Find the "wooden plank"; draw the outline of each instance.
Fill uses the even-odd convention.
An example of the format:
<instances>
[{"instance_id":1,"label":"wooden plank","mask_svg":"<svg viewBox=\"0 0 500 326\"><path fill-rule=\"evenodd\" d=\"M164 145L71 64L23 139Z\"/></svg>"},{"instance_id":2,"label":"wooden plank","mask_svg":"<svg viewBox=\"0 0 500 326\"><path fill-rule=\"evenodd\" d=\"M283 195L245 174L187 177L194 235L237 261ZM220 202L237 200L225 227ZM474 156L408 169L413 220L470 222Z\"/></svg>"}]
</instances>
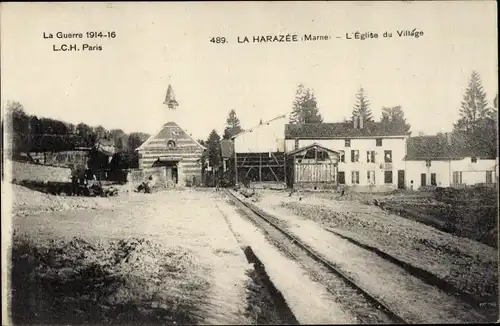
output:
<instances>
[{"instance_id":1,"label":"wooden plank","mask_svg":"<svg viewBox=\"0 0 500 326\"><path fill-rule=\"evenodd\" d=\"M262 181L262 153L259 153L259 181Z\"/></svg>"},{"instance_id":2,"label":"wooden plank","mask_svg":"<svg viewBox=\"0 0 500 326\"><path fill-rule=\"evenodd\" d=\"M234 153L234 161L235 177L235 184L238 185L238 169L237 158L237 154L235 150Z\"/></svg>"},{"instance_id":3,"label":"wooden plank","mask_svg":"<svg viewBox=\"0 0 500 326\"><path fill-rule=\"evenodd\" d=\"M333 163L306 163L302 164L295 164L294 170L295 174L294 180L297 182L335 182L336 178L336 169Z\"/></svg>"},{"instance_id":4,"label":"wooden plank","mask_svg":"<svg viewBox=\"0 0 500 326\"><path fill-rule=\"evenodd\" d=\"M272 168L269 168L274 176L277 182L281 182L280 181L278 177Z\"/></svg>"},{"instance_id":5,"label":"wooden plank","mask_svg":"<svg viewBox=\"0 0 500 326\"><path fill-rule=\"evenodd\" d=\"M250 169L249 168L245 175L245 179L247 177L249 173L253 168L252 166Z\"/></svg>"}]
</instances>

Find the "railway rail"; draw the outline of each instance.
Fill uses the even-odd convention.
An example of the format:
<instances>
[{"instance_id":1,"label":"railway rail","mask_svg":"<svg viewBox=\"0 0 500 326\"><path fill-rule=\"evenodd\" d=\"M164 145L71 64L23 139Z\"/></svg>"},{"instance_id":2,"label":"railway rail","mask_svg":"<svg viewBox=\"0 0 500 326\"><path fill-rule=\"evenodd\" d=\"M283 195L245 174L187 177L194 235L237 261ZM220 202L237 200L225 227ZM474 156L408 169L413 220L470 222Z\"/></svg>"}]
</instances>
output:
<instances>
[{"instance_id":1,"label":"railway rail","mask_svg":"<svg viewBox=\"0 0 500 326\"><path fill-rule=\"evenodd\" d=\"M269 234L270 228L276 231L284 238L290 240L290 244L304 253L316 263L321 265L330 276L326 278L322 275L320 282L324 284L327 290L338 298L339 293L346 294L344 297L350 297L352 302L360 300L355 300L354 296L361 296L368 303L369 307L363 304L358 308L350 306L353 311L361 321L366 323L379 322L385 323L390 322L400 324L407 324L409 322L392 310L380 299L370 293L344 273L322 257L299 239L285 230L261 212L243 201L235 195L228 189L224 189L225 192L236 206L243 208L248 217L262 228ZM282 242L275 238L274 239L280 247L288 251L287 253L300 262L304 258L297 255L297 253L284 247ZM335 276L338 279L334 280L335 286L330 285L332 284L331 276ZM367 312L367 308L372 311ZM340 285L339 281L344 283ZM315 271L315 274L319 272ZM259 219L254 218L255 216Z\"/></svg>"}]
</instances>

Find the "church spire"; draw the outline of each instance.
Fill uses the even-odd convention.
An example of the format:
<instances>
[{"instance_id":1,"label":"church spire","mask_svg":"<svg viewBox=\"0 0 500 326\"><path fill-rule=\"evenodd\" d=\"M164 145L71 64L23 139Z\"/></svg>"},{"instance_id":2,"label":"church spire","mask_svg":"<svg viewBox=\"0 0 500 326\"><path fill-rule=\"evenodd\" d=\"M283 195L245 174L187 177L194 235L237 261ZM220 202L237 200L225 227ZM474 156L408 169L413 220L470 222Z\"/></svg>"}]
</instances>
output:
<instances>
[{"instance_id":1,"label":"church spire","mask_svg":"<svg viewBox=\"0 0 500 326\"><path fill-rule=\"evenodd\" d=\"M174 92L172 86L169 84L166 95L165 100L163 103L163 104L167 105L168 108L174 110L177 108L178 104L178 103L175 98Z\"/></svg>"}]
</instances>

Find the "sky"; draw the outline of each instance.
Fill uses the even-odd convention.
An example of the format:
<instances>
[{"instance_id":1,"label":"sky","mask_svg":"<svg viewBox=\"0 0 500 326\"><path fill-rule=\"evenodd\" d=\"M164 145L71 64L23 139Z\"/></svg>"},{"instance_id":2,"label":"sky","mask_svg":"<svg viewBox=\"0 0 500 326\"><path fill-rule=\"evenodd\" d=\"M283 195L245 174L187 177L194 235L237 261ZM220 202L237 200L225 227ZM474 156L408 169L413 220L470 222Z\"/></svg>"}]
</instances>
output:
<instances>
[{"instance_id":1,"label":"sky","mask_svg":"<svg viewBox=\"0 0 500 326\"><path fill-rule=\"evenodd\" d=\"M62 120L73 123L83 122L108 128L120 128L127 132L137 131L154 133L167 121L173 119L196 138L205 139L213 128L222 133L227 115L231 109L235 110L244 128L249 128L264 120L290 112L298 83L314 90L324 122L336 122L350 117L358 89L363 86L375 119L379 119L382 107L401 105L414 133L431 134L450 130L457 119L461 101L472 70L479 72L490 103L498 91L496 1L443 1L439 2L230 2L107 3L1 3L1 88L2 109L9 100L21 102L28 113ZM275 43L238 43L238 38L288 34L302 38L304 34L329 35L330 40ZM56 32L85 34L93 31L116 32L114 39L47 39L42 35ZM169 82L173 87L179 106L174 117L163 104ZM62 44L100 45L103 51L53 51ZM378 39L345 39L354 32L380 34ZM398 37L396 30L414 30L425 33L420 37ZM211 37L226 37L227 44L210 43ZM384 31L392 32L393 38L383 38Z\"/></svg>"}]
</instances>

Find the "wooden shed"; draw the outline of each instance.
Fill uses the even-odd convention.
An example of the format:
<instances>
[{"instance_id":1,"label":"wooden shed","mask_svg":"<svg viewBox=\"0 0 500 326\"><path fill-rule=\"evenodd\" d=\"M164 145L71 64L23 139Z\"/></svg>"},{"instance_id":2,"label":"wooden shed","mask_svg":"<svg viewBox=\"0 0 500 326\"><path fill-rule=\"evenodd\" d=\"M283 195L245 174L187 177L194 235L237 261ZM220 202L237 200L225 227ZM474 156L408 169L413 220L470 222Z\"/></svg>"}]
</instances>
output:
<instances>
[{"instance_id":1,"label":"wooden shed","mask_svg":"<svg viewBox=\"0 0 500 326\"><path fill-rule=\"evenodd\" d=\"M287 164L290 168L288 170L290 183L288 185L297 188L335 188L338 183L337 174L338 176L338 165L340 153L322 146L314 142L313 144L300 148L294 150L287 153Z\"/></svg>"},{"instance_id":2,"label":"wooden shed","mask_svg":"<svg viewBox=\"0 0 500 326\"><path fill-rule=\"evenodd\" d=\"M286 115L281 115L270 120L261 122L254 127L246 130L232 137L234 144L234 156L235 184L240 183L253 182L259 184L285 185L286 179L284 130L286 122Z\"/></svg>"}]
</instances>

